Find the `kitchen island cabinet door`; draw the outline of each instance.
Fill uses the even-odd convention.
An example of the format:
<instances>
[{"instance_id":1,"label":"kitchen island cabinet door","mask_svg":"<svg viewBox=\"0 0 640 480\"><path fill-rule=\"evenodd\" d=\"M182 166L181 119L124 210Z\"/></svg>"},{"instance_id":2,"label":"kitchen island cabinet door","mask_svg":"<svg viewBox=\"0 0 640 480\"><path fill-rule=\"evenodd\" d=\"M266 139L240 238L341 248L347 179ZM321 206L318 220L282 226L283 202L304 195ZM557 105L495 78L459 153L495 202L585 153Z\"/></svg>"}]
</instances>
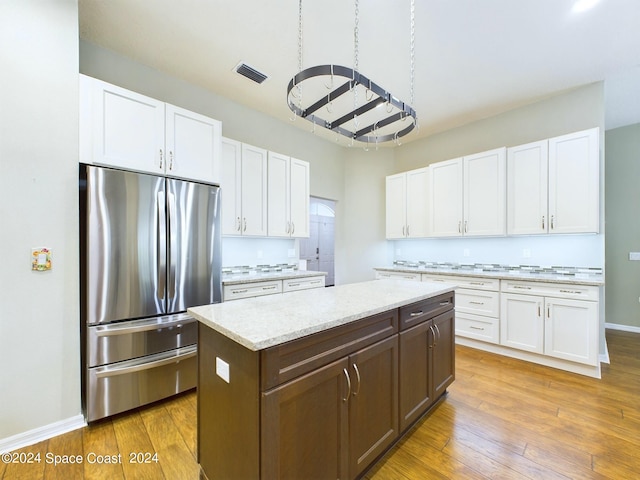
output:
<instances>
[{"instance_id":1,"label":"kitchen island cabinet door","mask_svg":"<svg viewBox=\"0 0 640 480\"><path fill-rule=\"evenodd\" d=\"M343 358L263 394L262 404L261 463L261 479L292 479L321 478L348 479L348 427L349 384L353 388L354 382L349 379L347 358Z\"/></svg>"},{"instance_id":2,"label":"kitchen island cabinet door","mask_svg":"<svg viewBox=\"0 0 640 480\"><path fill-rule=\"evenodd\" d=\"M426 321L400 333L399 337L400 353L400 380L399 389L400 431L404 431L408 427L424 413L433 402L431 371L431 351L433 339L432 329L433 321Z\"/></svg>"},{"instance_id":3,"label":"kitchen island cabinet door","mask_svg":"<svg viewBox=\"0 0 640 480\"><path fill-rule=\"evenodd\" d=\"M438 316L433 319L433 328L435 332L435 337L433 343L431 363L432 365L432 380L433 384L432 395L432 399L437 399L444 393L448 386L452 384L455 378L455 313L453 309Z\"/></svg>"},{"instance_id":4,"label":"kitchen island cabinet door","mask_svg":"<svg viewBox=\"0 0 640 480\"><path fill-rule=\"evenodd\" d=\"M398 435L398 336L394 335L349 356L349 373L351 380L351 392L349 402L349 473L351 478L355 478L392 444Z\"/></svg>"}]
</instances>

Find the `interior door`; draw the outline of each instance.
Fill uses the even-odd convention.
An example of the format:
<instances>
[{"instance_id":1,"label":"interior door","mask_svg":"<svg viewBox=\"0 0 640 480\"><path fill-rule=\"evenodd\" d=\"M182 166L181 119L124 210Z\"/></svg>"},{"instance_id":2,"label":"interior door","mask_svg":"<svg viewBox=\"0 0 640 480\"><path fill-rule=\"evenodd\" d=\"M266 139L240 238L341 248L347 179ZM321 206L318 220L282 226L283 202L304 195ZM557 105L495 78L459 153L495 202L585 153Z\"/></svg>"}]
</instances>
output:
<instances>
[{"instance_id":1,"label":"interior door","mask_svg":"<svg viewBox=\"0 0 640 480\"><path fill-rule=\"evenodd\" d=\"M172 179L167 179L167 236L168 240L167 257L167 291L168 305L167 309L169 313L184 311L189 307L220 302L222 297L220 272L221 264L220 189L216 186Z\"/></svg>"}]
</instances>

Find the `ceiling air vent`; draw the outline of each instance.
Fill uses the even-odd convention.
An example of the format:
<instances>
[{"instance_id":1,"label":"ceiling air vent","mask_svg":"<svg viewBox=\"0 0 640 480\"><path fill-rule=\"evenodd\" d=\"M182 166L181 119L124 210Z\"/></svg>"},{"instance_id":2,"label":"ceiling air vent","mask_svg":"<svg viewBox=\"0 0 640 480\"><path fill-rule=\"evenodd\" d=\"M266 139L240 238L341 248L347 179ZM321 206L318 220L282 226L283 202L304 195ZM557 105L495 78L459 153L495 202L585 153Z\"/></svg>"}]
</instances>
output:
<instances>
[{"instance_id":1,"label":"ceiling air vent","mask_svg":"<svg viewBox=\"0 0 640 480\"><path fill-rule=\"evenodd\" d=\"M241 62L235 67L235 71L239 74L259 84L263 83L267 79L267 75L262 73L250 66L245 63Z\"/></svg>"}]
</instances>

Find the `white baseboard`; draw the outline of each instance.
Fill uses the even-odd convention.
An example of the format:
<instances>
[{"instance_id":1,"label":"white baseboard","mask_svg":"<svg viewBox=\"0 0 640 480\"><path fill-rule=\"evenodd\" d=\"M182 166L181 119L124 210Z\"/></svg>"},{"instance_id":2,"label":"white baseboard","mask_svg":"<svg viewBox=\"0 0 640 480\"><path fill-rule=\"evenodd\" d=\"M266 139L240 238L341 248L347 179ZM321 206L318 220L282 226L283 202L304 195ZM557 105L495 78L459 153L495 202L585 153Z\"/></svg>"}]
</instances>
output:
<instances>
[{"instance_id":1,"label":"white baseboard","mask_svg":"<svg viewBox=\"0 0 640 480\"><path fill-rule=\"evenodd\" d=\"M22 433L9 437L0 440L0 454L8 452L31 445L39 442L86 426L86 423L83 415L79 415L72 417Z\"/></svg>"},{"instance_id":2,"label":"white baseboard","mask_svg":"<svg viewBox=\"0 0 640 480\"><path fill-rule=\"evenodd\" d=\"M609 329L623 331L635 333L640 333L640 327L631 326L618 324L610 323L605 323L605 329Z\"/></svg>"}]
</instances>

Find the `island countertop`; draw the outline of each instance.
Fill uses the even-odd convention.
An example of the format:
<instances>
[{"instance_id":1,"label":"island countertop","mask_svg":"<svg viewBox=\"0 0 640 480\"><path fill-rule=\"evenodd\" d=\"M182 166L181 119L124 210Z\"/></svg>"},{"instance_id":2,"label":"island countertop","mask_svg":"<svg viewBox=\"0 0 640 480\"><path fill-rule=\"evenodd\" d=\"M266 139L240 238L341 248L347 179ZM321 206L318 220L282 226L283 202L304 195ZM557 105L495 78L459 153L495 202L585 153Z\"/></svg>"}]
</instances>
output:
<instances>
[{"instance_id":1,"label":"island countertop","mask_svg":"<svg viewBox=\"0 0 640 480\"><path fill-rule=\"evenodd\" d=\"M454 285L396 281L373 281L349 284L321 289L306 290L280 295L266 296L189 308L188 312L198 321L251 350L258 351L376 314L436 296L454 289Z\"/></svg>"}]
</instances>

